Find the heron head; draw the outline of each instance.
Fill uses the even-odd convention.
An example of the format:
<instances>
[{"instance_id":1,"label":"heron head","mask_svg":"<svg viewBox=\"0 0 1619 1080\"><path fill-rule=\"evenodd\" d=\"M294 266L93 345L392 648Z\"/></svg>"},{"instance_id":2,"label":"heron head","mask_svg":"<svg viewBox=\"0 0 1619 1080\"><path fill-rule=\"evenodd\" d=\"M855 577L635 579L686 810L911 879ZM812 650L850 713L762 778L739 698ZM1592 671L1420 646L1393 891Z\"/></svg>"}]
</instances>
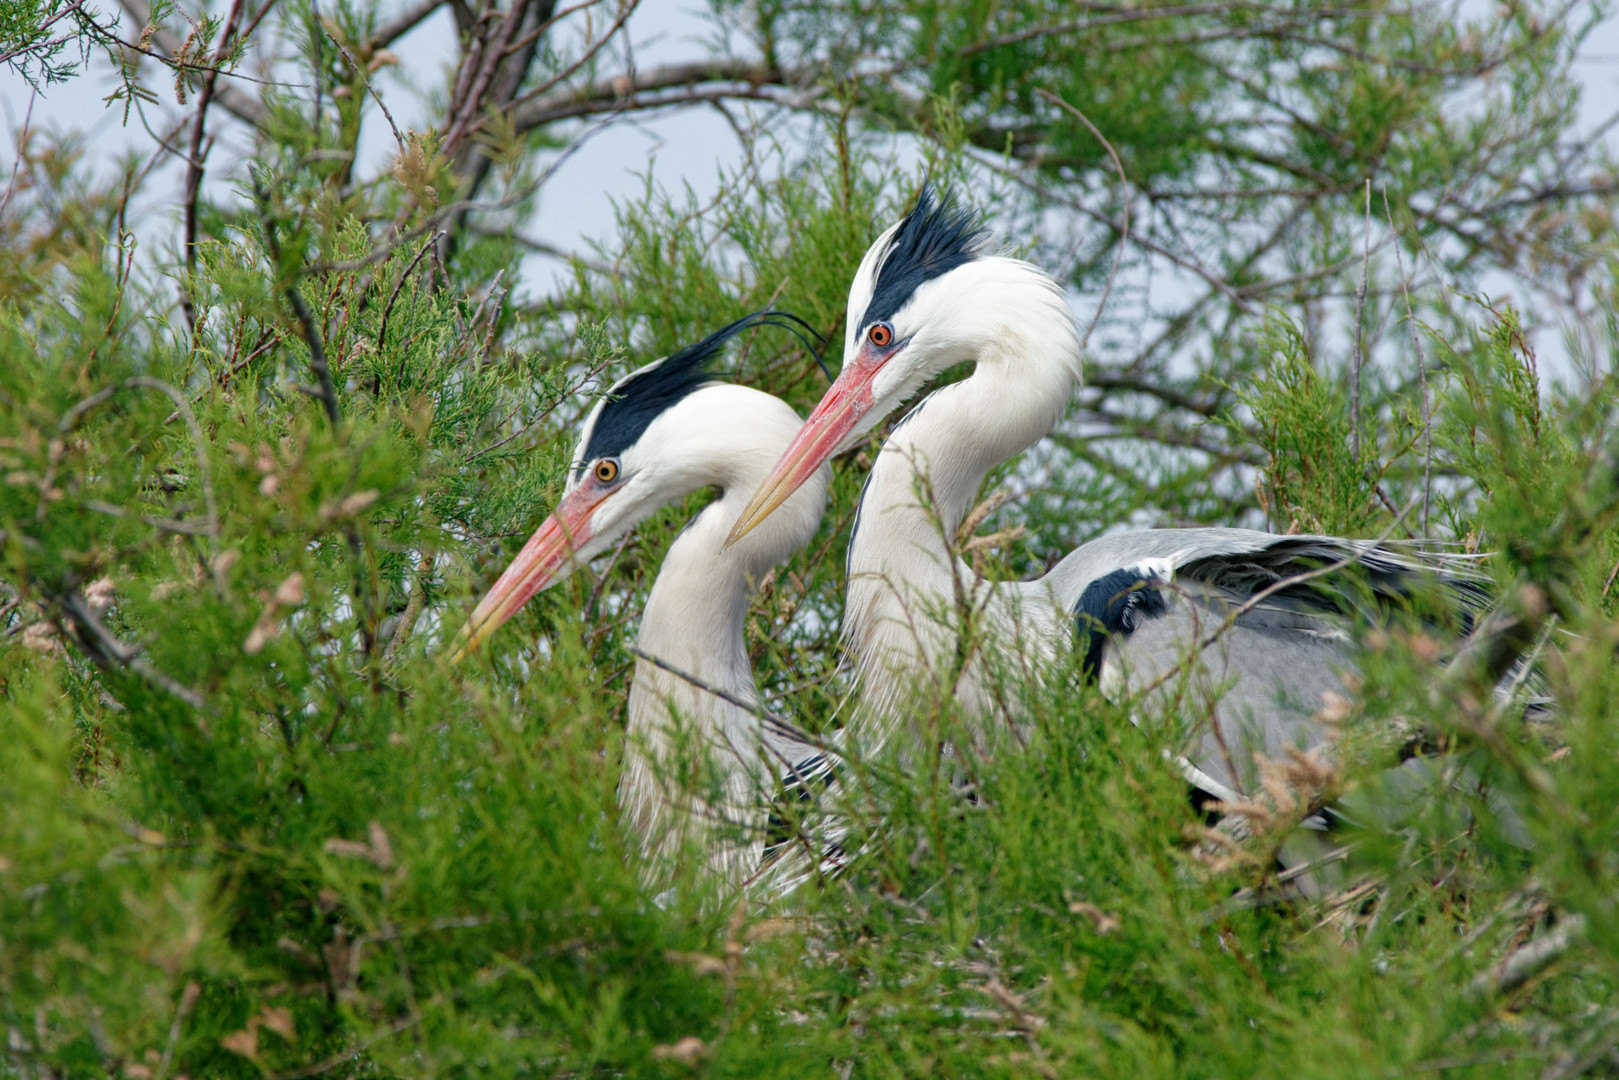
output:
<instances>
[{"instance_id":1,"label":"heron head","mask_svg":"<svg viewBox=\"0 0 1619 1080\"><path fill-rule=\"evenodd\" d=\"M850 446L913 396L922 385L953 365L995 356L1013 356L1053 334L1072 339L1077 374L1078 338L1059 286L1044 272L1026 262L990 254L990 236L973 215L941 202L925 187L911 213L878 237L865 254L849 290L844 367L769 478L743 512L728 541L733 544L766 517L827 459Z\"/></svg>"},{"instance_id":2,"label":"heron head","mask_svg":"<svg viewBox=\"0 0 1619 1080\"><path fill-rule=\"evenodd\" d=\"M660 508L709 482L703 466L705 454L723 453L725 447L690 446L690 425L679 423L678 407L696 392L717 382L708 367L731 337L754 326L773 324L782 313L766 311L744 317L693 345L638 369L615 383L595 405L583 425L560 501L478 605L458 634L452 662L457 662L489 637L537 593L566 578Z\"/></svg>"}]
</instances>

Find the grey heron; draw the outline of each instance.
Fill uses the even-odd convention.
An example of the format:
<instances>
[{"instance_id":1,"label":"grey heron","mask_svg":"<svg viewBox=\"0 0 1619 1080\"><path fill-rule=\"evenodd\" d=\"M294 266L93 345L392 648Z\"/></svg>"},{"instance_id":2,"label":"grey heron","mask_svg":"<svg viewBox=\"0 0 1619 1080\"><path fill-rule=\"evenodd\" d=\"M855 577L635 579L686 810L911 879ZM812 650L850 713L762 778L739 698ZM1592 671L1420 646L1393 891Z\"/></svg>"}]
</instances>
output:
<instances>
[{"instance_id":1,"label":"grey heron","mask_svg":"<svg viewBox=\"0 0 1619 1080\"><path fill-rule=\"evenodd\" d=\"M720 495L693 518L670 546L648 596L639 627L637 660L630 694L619 806L657 867L689 842L703 853L708 869L737 884L758 867L764 846L766 801L801 762L808 771L825 761L819 751L782 723L763 723L743 630L752 594L767 572L805 546L818 528L826 500L829 468L813 468L770 526L751 533L745 542L720 548L742 505L801 426L800 416L778 398L747 387L715 380L708 367L728 340L745 329L773 321L782 313L762 312L742 318L689 347L639 369L613 384L584 420L561 501L470 615L458 638L457 661L483 643L527 601L610 548L614 541L664 506L704 488L717 487Z\"/></svg>"},{"instance_id":2,"label":"grey heron","mask_svg":"<svg viewBox=\"0 0 1619 1080\"><path fill-rule=\"evenodd\" d=\"M849 545L843 632L876 731L894 730L918 679L942 680L979 722L1005 712L992 688L984 650L962 649L956 612L971 611L976 634L1014 664L1052 659L1078 647L1083 671L1111 695L1169 695L1181 671L1207 704L1207 723L1180 749L1179 765L1196 788L1225 801L1249 800L1259 788L1259 760L1322 744L1328 733L1319 713L1345 691L1342 675L1353 664L1342 600L1296 580L1303 572L1353 564L1367 596L1396 603L1432 580L1462 612L1475 602L1477 586L1428 560L1376 542L1226 528L1142 530L1103 536L1072 551L1038 581L981 582L951 546L987 472L1035 444L1059 421L1081 379L1081 337L1063 290L1051 276L1028 262L991 253L986 233L970 214L943 206L924 188L913 211L881 235L865 254L849 290L844 368L736 523L728 542L741 542L835 454L848 448L948 367L971 362L971 376L928 393L893 429L870 470Z\"/></svg>"}]
</instances>

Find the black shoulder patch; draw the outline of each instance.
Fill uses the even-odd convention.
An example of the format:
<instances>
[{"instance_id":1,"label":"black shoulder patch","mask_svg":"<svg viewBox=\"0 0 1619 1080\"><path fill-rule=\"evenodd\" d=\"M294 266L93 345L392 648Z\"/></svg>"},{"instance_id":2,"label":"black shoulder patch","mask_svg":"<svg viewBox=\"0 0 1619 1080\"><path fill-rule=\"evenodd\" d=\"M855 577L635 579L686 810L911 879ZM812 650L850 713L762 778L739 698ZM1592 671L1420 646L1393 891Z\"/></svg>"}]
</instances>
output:
<instances>
[{"instance_id":1,"label":"black shoulder patch","mask_svg":"<svg viewBox=\"0 0 1619 1080\"><path fill-rule=\"evenodd\" d=\"M735 335L756 325L769 324L778 313L767 310L750 314L716 331L700 341L636 371L611 388L593 426L580 461L574 463L575 470L603 457L617 457L639 440L653 420L699 387L716 379L708 366L719 354L724 344Z\"/></svg>"},{"instance_id":2,"label":"black shoulder patch","mask_svg":"<svg viewBox=\"0 0 1619 1080\"><path fill-rule=\"evenodd\" d=\"M763 859L767 863L801 835L802 806L831 788L839 780L835 766L826 754L815 752L788 766L782 774L782 788L769 814L766 825Z\"/></svg>"},{"instance_id":3,"label":"black shoulder patch","mask_svg":"<svg viewBox=\"0 0 1619 1080\"><path fill-rule=\"evenodd\" d=\"M877 268L872 298L862 319L862 326L890 319L921 285L977 258L982 252L988 231L981 227L972 213L938 203L930 186L924 186L913 209L894 234Z\"/></svg>"},{"instance_id":4,"label":"black shoulder patch","mask_svg":"<svg viewBox=\"0 0 1619 1080\"><path fill-rule=\"evenodd\" d=\"M1086 587L1073 609L1076 619L1076 646L1083 651L1082 667L1086 680L1094 685L1099 680L1103 648L1108 637L1128 634L1148 619L1166 614L1167 606L1160 590L1161 579L1134 569L1122 569L1098 578Z\"/></svg>"}]
</instances>

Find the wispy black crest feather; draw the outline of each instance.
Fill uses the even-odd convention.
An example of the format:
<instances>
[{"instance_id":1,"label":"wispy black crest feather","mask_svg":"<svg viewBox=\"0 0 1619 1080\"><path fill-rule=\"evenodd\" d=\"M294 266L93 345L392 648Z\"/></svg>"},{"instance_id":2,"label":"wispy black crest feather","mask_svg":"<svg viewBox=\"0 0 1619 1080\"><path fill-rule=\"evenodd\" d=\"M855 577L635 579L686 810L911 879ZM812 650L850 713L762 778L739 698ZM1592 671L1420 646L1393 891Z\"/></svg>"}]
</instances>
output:
<instances>
[{"instance_id":1,"label":"wispy black crest feather","mask_svg":"<svg viewBox=\"0 0 1619 1080\"><path fill-rule=\"evenodd\" d=\"M783 328L794 334L820 363L820 357L792 324L779 321L786 318L815 333L804 321L784 312L766 310L746 315L699 341L629 375L609 390L604 404L597 415L580 461L575 463L576 468L605 457L618 457L642 437L652 421L698 388L718 378L708 366L732 337L754 326L769 325Z\"/></svg>"},{"instance_id":2,"label":"wispy black crest feather","mask_svg":"<svg viewBox=\"0 0 1619 1080\"><path fill-rule=\"evenodd\" d=\"M905 218L891 240L877 270L872 300L867 307L862 326L891 319L921 285L979 257L984 251L989 234L972 213L940 202L928 184L920 191L915 208Z\"/></svg>"}]
</instances>

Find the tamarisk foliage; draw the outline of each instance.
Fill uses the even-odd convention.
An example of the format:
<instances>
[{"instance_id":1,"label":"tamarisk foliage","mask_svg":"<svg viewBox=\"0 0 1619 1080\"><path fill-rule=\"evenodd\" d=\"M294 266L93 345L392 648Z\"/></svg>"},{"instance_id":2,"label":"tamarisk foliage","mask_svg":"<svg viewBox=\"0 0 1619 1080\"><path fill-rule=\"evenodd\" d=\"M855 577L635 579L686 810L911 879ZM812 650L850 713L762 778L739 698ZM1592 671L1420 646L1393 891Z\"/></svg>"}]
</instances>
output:
<instances>
[{"instance_id":1,"label":"tamarisk foliage","mask_svg":"<svg viewBox=\"0 0 1619 1080\"><path fill-rule=\"evenodd\" d=\"M1576 127L1572 73L1594 14L1579 5L1196 4L716 3L688 61L638 66L634 2L227 3L202 8L124 1L120 15L84 4L4 4L0 57L50 90L79 63L117 52L116 109L155 143L109 168L35 106L0 177L0 982L1 1072L22 1077L599 1076L1125 1076L1607 1075L1619 1068L1619 521L1612 157ZM1003 686L1024 736L980 754L946 682L918 690L910 751L839 763L848 864L784 896L724 894L692 868L650 881L615 799L634 625L668 542L705 496L660 513L594 569L537 598L470 662L451 668L443 647L483 589L555 501L583 409L622 373L774 302L840 342L846 287L869 240L904 210L925 177L986 209L1016 248L1066 274L1094 331L1088 383L1056 436L991 481L960 545L985 575L1035 572L1072 543L1118 523L1235 523L1430 542L1471 554L1500 602L1452 637L1414 618L1355 626L1358 696L1320 704L1342 733L1330 755L1265 762L1266 796L1211 823L1163 752L1219 705L1189 692L1154 710L1101 697L1073 664ZM747 632L767 709L820 733L854 721L837 642L845 547L871 444L838 461L822 535L762 587ZM598 125L718 107L735 124L720 167L685 192L648 179L589 251L555 252L540 226L567 214L561 170ZM800 342L758 330L728 352L731 374L807 408L823 377ZM1278 875L1275 854L1299 822L1340 797L1357 825L1331 834L1345 859L1321 890ZM454 26L452 70L413 72L429 120L401 128L413 35ZM1445 781L1413 794L1389 770L1412 751L1441 751ZM1497 698L1503 678L1557 704L1548 712ZM786 801L776 828L813 824L814 807Z\"/></svg>"}]
</instances>

